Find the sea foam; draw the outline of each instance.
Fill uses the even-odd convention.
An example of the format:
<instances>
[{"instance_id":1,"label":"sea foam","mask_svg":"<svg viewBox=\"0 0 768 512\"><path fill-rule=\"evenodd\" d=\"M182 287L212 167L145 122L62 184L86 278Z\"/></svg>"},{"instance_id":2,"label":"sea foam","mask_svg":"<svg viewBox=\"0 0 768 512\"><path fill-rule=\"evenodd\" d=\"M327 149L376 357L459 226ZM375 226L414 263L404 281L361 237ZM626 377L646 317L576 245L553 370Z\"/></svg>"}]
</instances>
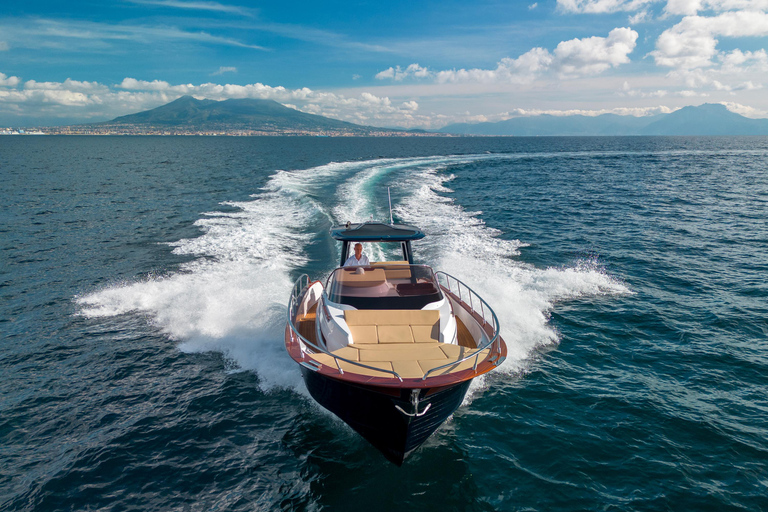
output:
<instances>
[{"instance_id":1,"label":"sea foam","mask_svg":"<svg viewBox=\"0 0 768 512\"><path fill-rule=\"evenodd\" d=\"M501 157L494 155L379 160L363 162L337 163L299 171L276 171L265 187L248 201L225 203L237 211L208 213L196 222L204 234L172 243L174 253L197 256L177 273L114 286L77 298L82 316L97 317L143 313L184 352L221 352L239 368L256 372L264 389L289 388L305 394L297 366L289 359L282 344L286 318L285 307L292 283L290 276L307 265L305 250L316 233L308 232L307 225L388 218L385 187L392 187L396 217L421 228L429 235L417 246L418 259L463 280L495 309L508 350L508 358L500 368L505 375L523 372L532 353L539 347L558 342L558 334L547 319L558 301L589 295L628 293L628 288L594 263L576 262L571 267L538 269L515 259L526 243L501 237L502 233L484 223L481 212L468 211L447 196L452 175L445 170L450 165ZM382 249L367 243L371 259L382 259ZM476 379L468 400L482 388L484 379ZM328 268L335 264L335 255L329 255Z\"/></svg>"}]
</instances>

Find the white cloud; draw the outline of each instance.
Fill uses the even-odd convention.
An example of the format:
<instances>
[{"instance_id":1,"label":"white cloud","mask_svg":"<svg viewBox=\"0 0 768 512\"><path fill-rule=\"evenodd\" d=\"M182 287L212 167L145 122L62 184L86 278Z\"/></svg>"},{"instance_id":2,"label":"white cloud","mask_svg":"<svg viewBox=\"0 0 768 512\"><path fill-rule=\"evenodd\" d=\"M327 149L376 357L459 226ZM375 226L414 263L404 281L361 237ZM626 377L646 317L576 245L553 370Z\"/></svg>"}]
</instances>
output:
<instances>
[{"instance_id":1,"label":"white cloud","mask_svg":"<svg viewBox=\"0 0 768 512\"><path fill-rule=\"evenodd\" d=\"M364 91L361 95L362 101L367 104L372 105L379 107L388 107L392 104L388 97L378 97L372 94Z\"/></svg>"},{"instance_id":2,"label":"white cloud","mask_svg":"<svg viewBox=\"0 0 768 512\"><path fill-rule=\"evenodd\" d=\"M701 11L711 10L717 12L736 10L746 10L751 11L768 9L768 0L668 0L664 10L667 15L694 15Z\"/></svg>"},{"instance_id":3,"label":"white cloud","mask_svg":"<svg viewBox=\"0 0 768 512\"><path fill-rule=\"evenodd\" d=\"M540 48L535 48L515 59L504 58L498 63L496 69L472 69L446 70L434 72L417 64L412 64L403 70L400 66L389 68L377 74L375 78L380 80L391 79L398 82L408 78L428 78L438 83L492 83L501 82L522 83L532 81L536 73L546 70L552 62L553 57L547 50Z\"/></svg>"},{"instance_id":4,"label":"white cloud","mask_svg":"<svg viewBox=\"0 0 768 512\"><path fill-rule=\"evenodd\" d=\"M552 55L545 49L536 47L530 50L516 59L503 58L501 62L503 69L511 74L515 74L523 77L526 81L530 79L532 80L535 75L544 71L552 65L553 59Z\"/></svg>"},{"instance_id":5,"label":"white cloud","mask_svg":"<svg viewBox=\"0 0 768 512\"><path fill-rule=\"evenodd\" d=\"M738 49L726 54L721 54L722 68L724 72L732 73L744 70L748 66L753 67L760 72L764 72L768 71L768 53L763 49L754 52L748 51L743 52Z\"/></svg>"},{"instance_id":6,"label":"white cloud","mask_svg":"<svg viewBox=\"0 0 768 512\"><path fill-rule=\"evenodd\" d=\"M622 86L622 90L617 94L622 97L626 96L627 97L654 98L659 98L667 96L669 93L669 91L661 89L647 91L645 90L639 90L633 89L627 81L625 81Z\"/></svg>"},{"instance_id":7,"label":"white cloud","mask_svg":"<svg viewBox=\"0 0 768 512\"><path fill-rule=\"evenodd\" d=\"M395 68L391 67L375 75L375 78L379 80L388 79L392 79L396 81L401 81L407 78L424 78L430 76L430 73L427 68L421 67L419 64L415 63L402 70L399 65Z\"/></svg>"},{"instance_id":8,"label":"white cloud","mask_svg":"<svg viewBox=\"0 0 768 512\"><path fill-rule=\"evenodd\" d=\"M197 10L228 13L251 16L253 14L248 10L241 7L225 5L218 2L206 1L193 1L171 0L128 0L129 2L142 5L149 5L190 10Z\"/></svg>"},{"instance_id":9,"label":"white cloud","mask_svg":"<svg viewBox=\"0 0 768 512\"><path fill-rule=\"evenodd\" d=\"M732 93L736 91L752 91L762 88L768 72L768 54L764 49L752 52L748 51L735 50L727 53L719 52L708 67L674 69L665 76L671 82L681 84L690 89L707 89Z\"/></svg>"},{"instance_id":10,"label":"white cloud","mask_svg":"<svg viewBox=\"0 0 768 512\"><path fill-rule=\"evenodd\" d=\"M36 18L18 21L0 20L0 34L15 47L46 50L53 49L75 52L86 52L101 51L117 47L123 48L130 43L149 45L171 41L178 41L265 50L262 46L249 44L238 40L197 30L187 30L169 25L111 24L77 20L61 20Z\"/></svg>"},{"instance_id":11,"label":"white cloud","mask_svg":"<svg viewBox=\"0 0 768 512\"><path fill-rule=\"evenodd\" d=\"M436 79L438 83L457 83L461 82L490 83L498 81L500 76L504 75L507 68L506 63L512 59L503 59L498 65L495 70L477 69L473 69L467 70L463 69L455 70L445 70L437 72Z\"/></svg>"},{"instance_id":12,"label":"white cloud","mask_svg":"<svg viewBox=\"0 0 768 512\"><path fill-rule=\"evenodd\" d=\"M694 15L702 8L703 0L668 0L664 10L666 14L675 15Z\"/></svg>"},{"instance_id":13,"label":"white cloud","mask_svg":"<svg viewBox=\"0 0 768 512\"><path fill-rule=\"evenodd\" d=\"M711 70L695 69L690 70L676 70L669 73L667 77L674 81L685 84L688 88L701 88L711 83Z\"/></svg>"},{"instance_id":14,"label":"white cloud","mask_svg":"<svg viewBox=\"0 0 768 512\"><path fill-rule=\"evenodd\" d=\"M655 60L657 65L682 69L691 69L711 66L714 58L717 54L718 37L740 37L755 36L760 37L768 35L768 14L761 12L738 11L740 12L726 12L713 17L687 16L677 24L663 32L656 41L656 50L651 53Z\"/></svg>"},{"instance_id":15,"label":"white cloud","mask_svg":"<svg viewBox=\"0 0 768 512\"><path fill-rule=\"evenodd\" d=\"M555 57L561 71L566 74L598 74L610 68L630 62L628 55L634 50L638 36L637 32L628 28L617 28L612 30L607 38L593 37L561 42L554 51Z\"/></svg>"},{"instance_id":16,"label":"white cloud","mask_svg":"<svg viewBox=\"0 0 768 512\"><path fill-rule=\"evenodd\" d=\"M429 78L438 83L478 83L482 84L503 83L523 84L531 82L544 72L553 71L564 77L598 74L610 68L630 62L628 55L634 50L639 33L629 28L617 28L612 30L606 38L596 37L563 41L551 52L543 48L534 48L516 58L502 58L494 69L480 69L482 68L444 70L435 72L416 64L412 64L406 68L392 67L377 74L376 78L380 80L387 79L398 81L413 77Z\"/></svg>"},{"instance_id":17,"label":"white cloud","mask_svg":"<svg viewBox=\"0 0 768 512\"><path fill-rule=\"evenodd\" d=\"M731 111L740 114L746 117L753 118L764 118L768 117L768 110L759 109L749 106L743 105L738 103L730 102L721 102Z\"/></svg>"},{"instance_id":18,"label":"white cloud","mask_svg":"<svg viewBox=\"0 0 768 512\"><path fill-rule=\"evenodd\" d=\"M537 8L538 7L538 3L533 3L528 6L528 10L533 10Z\"/></svg>"},{"instance_id":19,"label":"white cloud","mask_svg":"<svg viewBox=\"0 0 768 512\"><path fill-rule=\"evenodd\" d=\"M38 82L34 80L30 80L24 83L24 89L28 90L49 91L64 91L76 93L90 94L95 93L106 92L109 90L107 86L94 82L75 81L68 78L63 82Z\"/></svg>"},{"instance_id":20,"label":"white cloud","mask_svg":"<svg viewBox=\"0 0 768 512\"><path fill-rule=\"evenodd\" d=\"M653 82L646 82L644 87L635 90L626 80L620 91L616 95L620 97L643 98L659 98L663 97L676 98L692 98L697 97L706 98L712 96L722 98L726 95L734 96L738 91L755 91L763 88L762 84L747 80L740 80L727 76L721 81L712 77L715 76L699 70L694 74L688 75L689 80L677 86L673 85L669 86L665 89L655 89Z\"/></svg>"},{"instance_id":21,"label":"white cloud","mask_svg":"<svg viewBox=\"0 0 768 512\"><path fill-rule=\"evenodd\" d=\"M659 1L657 0L557 0L558 9L565 12L578 13L610 13L622 11L635 11L645 5Z\"/></svg>"},{"instance_id":22,"label":"white cloud","mask_svg":"<svg viewBox=\"0 0 768 512\"><path fill-rule=\"evenodd\" d=\"M667 0L663 11L667 15L694 15L702 11L709 11L720 12L738 10L758 11L768 9L768 0ZM656 3L661 3L665 0L557 0L557 7L561 12L574 13L602 14L620 12L633 12L640 11L639 14L643 14L646 6ZM646 12L640 20L645 20L648 13Z\"/></svg>"},{"instance_id":23,"label":"white cloud","mask_svg":"<svg viewBox=\"0 0 768 512\"><path fill-rule=\"evenodd\" d=\"M348 39L345 35L327 30L318 29L310 26L281 23L273 23L254 23L250 25L252 29L273 33L285 37L328 47L367 52L384 52L388 53L394 50L378 44L370 44Z\"/></svg>"},{"instance_id":24,"label":"white cloud","mask_svg":"<svg viewBox=\"0 0 768 512\"><path fill-rule=\"evenodd\" d=\"M216 76L221 75L225 73L237 73L237 70L238 71L236 67L227 67L221 66L219 69L211 74L212 76Z\"/></svg>"},{"instance_id":25,"label":"white cloud","mask_svg":"<svg viewBox=\"0 0 768 512\"><path fill-rule=\"evenodd\" d=\"M8 51L10 47L9 47L8 43L4 41L0 41L0 51Z\"/></svg>"},{"instance_id":26,"label":"white cloud","mask_svg":"<svg viewBox=\"0 0 768 512\"><path fill-rule=\"evenodd\" d=\"M185 95L216 100L239 98L271 99L303 111L358 123L382 126L421 126L428 122L426 116L416 116L419 105L415 100L406 101L397 106L387 97L364 92L355 97L312 90L308 88L292 89L270 86L259 83L243 85L206 83L202 84L172 84L160 80L146 81L127 77L120 83L112 87L95 82L84 82L68 79L63 82L40 82L30 80L23 83L16 77L8 77L0 72L0 105L31 115L104 120L131 113L157 107Z\"/></svg>"},{"instance_id":27,"label":"white cloud","mask_svg":"<svg viewBox=\"0 0 768 512\"><path fill-rule=\"evenodd\" d=\"M14 75L9 77L3 73L0 73L0 87L16 87L20 83L20 79Z\"/></svg>"},{"instance_id":28,"label":"white cloud","mask_svg":"<svg viewBox=\"0 0 768 512\"><path fill-rule=\"evenodd\" d=\"M520 108L494 116L485 117L488 120L503 120L515 117L529 117L543 115L549 115L559 117L564 117L578 115L593 117L605 114L612 114L628 116L641 117L664 113L670 113L676 109L665 106L655 106L651 107L621 107L606 109L565 109L561 110L555 109L524 109Z\"/></svg>"},{"instance_id":29,"label":"white cloud","mask_svg":"<svg viewBox=\"0 0 768 512\"><path fill-rule=\"evenodd\" d=\"M736 91L750 91L760 89L762 89L762 84L756 84L751 81L744 82L733 85L723 84L717 80L713 80L713 85L716 90L721 91L731 92L732 93Z\"/></svg>"},{"instance_id":30,"label":"white cloud","mask_svg":"<svg viewBox=\"0 0 768 512\"><path fill-rule=\"evenodd\" d=\"M652 17L648 11L644 10L634 14L636 15L629 16L628 21L630 25L634 25L642 23L651 21Z\"/></svg>"},{"instance_id":31,"label":"white cloud","mask_svg":"<svg viewBox=\"0 0 768 512\"><path fill-rule=\"evenodd\" d=\"M126 77L118 87L123 89L130 90L159 91L166 91L171 87L168 82L164 81L155 80L151 82Z\"/></svg>"},{"instance_id":32,"label":"white cloud","mask_svg":"<svg viewBox=\"0 0 768 512\"><path fill-rule=\"evenodd\" d=\"M376 74L375 77L376 79L381 80L390 78L394 79L396 71L394 67L391 67L387 69ZM399 70L399 65L398 68Z\"/></svg>"}]
</instances>

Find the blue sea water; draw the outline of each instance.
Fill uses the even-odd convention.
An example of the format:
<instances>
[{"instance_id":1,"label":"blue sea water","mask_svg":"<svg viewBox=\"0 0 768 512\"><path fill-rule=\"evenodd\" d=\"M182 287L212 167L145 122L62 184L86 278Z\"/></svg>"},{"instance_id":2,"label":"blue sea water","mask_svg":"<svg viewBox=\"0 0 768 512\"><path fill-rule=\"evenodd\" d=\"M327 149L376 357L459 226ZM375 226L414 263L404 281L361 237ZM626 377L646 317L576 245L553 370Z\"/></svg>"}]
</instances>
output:
<instances>
[{"instance_id":1,"label":"blue sea water","mask_svg":"<svg viewBox=\"0 0 768 512\"><path fill-rule=\"evenodd\" d=\"M768 510L768 138L309 138L0 137L0 510L714 510ZM400 469L392 465L350 429L311 400L281 340L291 282L302 273L327 276L340 256L327 231L336 222L388 219L387 187L391 188L395 219L422 227L429 236L415 248L416 258L463 279L495 308L510 355L499 370L475 381L465 403Z\"/></svg>"}]
</instances>

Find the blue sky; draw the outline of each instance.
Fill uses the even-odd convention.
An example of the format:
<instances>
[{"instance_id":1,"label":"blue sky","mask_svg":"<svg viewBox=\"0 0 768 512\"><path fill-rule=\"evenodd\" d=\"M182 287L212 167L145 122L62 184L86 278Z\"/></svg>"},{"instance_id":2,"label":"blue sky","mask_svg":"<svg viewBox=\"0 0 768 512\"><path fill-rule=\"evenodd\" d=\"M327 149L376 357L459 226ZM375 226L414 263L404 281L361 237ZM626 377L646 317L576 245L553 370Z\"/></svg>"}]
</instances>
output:
<instances>
[{"instance_id":1,"label":"blue sky","mask_svg":"<svg viewBox=\"0 0 768 512\"><path fill-rule=\"evenodd\" d=\"M185 94L219 100L244 97L269 98L304 111L369 125L437 128L453 122L497 121L511 117L546 113L558 115L615 113L626 115L647 115L703 103L724 103L732 110L751 117L768 117L768 0L559 0L532 2L492 1L362 1L351 6L346 2L265 2L190 0L135 0L54 2L6 0L0 10L0 126L35 126L100 121L162 105Z\"/></svg>"}]
</instances>

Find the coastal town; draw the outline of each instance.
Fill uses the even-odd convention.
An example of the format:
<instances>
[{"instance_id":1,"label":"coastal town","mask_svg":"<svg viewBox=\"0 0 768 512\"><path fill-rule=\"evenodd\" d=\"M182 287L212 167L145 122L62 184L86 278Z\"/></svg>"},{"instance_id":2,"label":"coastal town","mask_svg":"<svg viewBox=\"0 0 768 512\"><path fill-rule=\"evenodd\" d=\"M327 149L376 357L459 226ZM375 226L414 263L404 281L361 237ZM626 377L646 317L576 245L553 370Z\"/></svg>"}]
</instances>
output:
<instances>
[{"instance_id":1,"label":"coastal town","mask_svg":"<svg viewBox=\"0 0 768 512\"><path fill-rule=\"evenodd\" d=\"M172 127L158 127L142 125L122 125L81 125L71 126L24 128L0 128L0 135L86 135L109 136L302 136L325 137L407 137L430 136L452 136L447 134L413 130L409 131L368 128L357 130L346 130L342 129L328 130L306 129L286 129L282 128L268 129L245 129L237 127L222 127L213 129L209 128L204 129Z\"/></svg>"},{"instance_id":2,"label":"coastal town","mask_svg":"<svg viewBox=\"0 0 768 512\"><path fill-rule=\"evenodd\" d=\"M3 128L5 129L0 129L0 135L47 135L47 133L39 129L33 129L29 130L21 129L7 128Z\"/></svg>"}]
</instances>

